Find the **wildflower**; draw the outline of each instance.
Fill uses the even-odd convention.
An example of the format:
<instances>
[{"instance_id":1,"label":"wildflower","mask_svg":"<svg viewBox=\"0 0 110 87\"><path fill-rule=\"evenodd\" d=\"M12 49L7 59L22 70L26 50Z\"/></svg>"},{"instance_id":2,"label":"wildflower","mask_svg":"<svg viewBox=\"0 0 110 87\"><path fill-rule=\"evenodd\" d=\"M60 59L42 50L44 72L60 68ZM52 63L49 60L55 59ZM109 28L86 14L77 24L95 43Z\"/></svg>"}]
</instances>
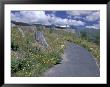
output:
<instances>
[{"instance_id":1,"label":"wildflower","mask_svg":"<svg viewBox=\"0 0 110 87\"><path fill-rule=\"evenodd\" d=\"M61 45L61 48L65 47L63 46L65 45Z\"/></svg>"},{"instance_id":2,"label":"wildflower","mask_svg":"<svg viewBox=\"0 0 110 87\"><path fill-rule=\"evenodd\" d=\"M94 48L89 48L92 50Z\"/></svg>"}]
</instances>

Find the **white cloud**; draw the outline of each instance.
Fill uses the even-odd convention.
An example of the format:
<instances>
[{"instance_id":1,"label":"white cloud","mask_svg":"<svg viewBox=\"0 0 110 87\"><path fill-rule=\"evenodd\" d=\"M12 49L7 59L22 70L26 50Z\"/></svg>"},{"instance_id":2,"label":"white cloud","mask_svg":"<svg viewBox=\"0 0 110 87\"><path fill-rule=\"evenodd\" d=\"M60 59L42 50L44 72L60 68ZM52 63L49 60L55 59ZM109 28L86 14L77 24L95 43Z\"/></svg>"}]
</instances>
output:
<instances>
[{"instance_id":1,"label":"white cloud","mask_svg":"<svg viewBox=\"0 0 110 87\"><path fill-rule=\"evenodd\" d=\"M63 26L68 24L68 19L64 19L57 17L56 16L54 22L55 20L55 25L59 25Z\"/></svg>"},{"instance_id":2,"label":"white cloud","mask_svg":"<svg viewBox=\"0 0 110 87\"><path fill-rule=\"evenodd\" d=\"M80 26L84 26L85 24L85 22L75 20L69 19L68 22L69 25Z\"/></svg>"},{"instance_id":3,"label":"white cloud","mask_svg":"<svg viewBox=\"0 0 110 87\"><path fill-rule=\"evenodd\" d=\"M74 19L84 19L80 16L74 16Z\"/></svg>"},{"instance_id":4,"label":"white cloud","mask_svg":"<svg viewBox=\"0 0 110 87\"><path fill-rule=\"evenodd\" d=\"M99 24L95 24L91 26L86 26L86 28L89 28L100 29L100 25Z\"/></svg>"},{"instance_id":5,"label":"white cloud","mask_svg":"<svg viewBox=\"0 0 110 87\"><path fill-rule=\"evenodd\" d=\"M18 16L15 14L16 15L12 14L12 20L14 20L22 22L29 23L36 22L37 23L48 24L48 16L47 14L46 16L44 11L20 11L20 13L18 13L22 16ZM14 15L14 16L13 17L13 15Z\"/></svg>"},{"instance_id":6,"label":"white cloud","mask_svg":"<svg viewBox=\"0 0 110 87\"><path fill-rule=\"evenodd\" d=\"M22 21L22 19L16 15L11 13L11 19L14 21Z\"/></svg>"},{"instance_id":7,"label":"white cloud","mask_svg":"<svg viewBox=\"0 0 110 87\"><path fill-rule=\"evenodd\" d=\"M64 18L56 17L54 14L55 12L51 14L45 14L45 11L20 11L19 14L21 16L16 15L19 13L12 14L14 13L11 13L11 18L12 20L21 22L30 23L34 22L35 23L39 23L49 25L51 24L58 25L62 26L67 25L82 26L86 25L85 24L85 22L75 20L71 19L66 19L68 18L62 19Z\"/></svg>"},{"instance_id":8,"label":"white cloud","mask_svg":"<svg viewBox=\"0 0 110 87\"><path fill-rule=\"evenodd\" d=\"M86 16L85 20L90 21L95 21L99 20L100 16L100 12L93 12L93 13L87 16Z\"/></svg>"},{"instance_id":9,"label":"white cloud","mask_svg":"<svg viewBox=\"0 0 110 87\"><path fill-rule=\"evenodd\" d=\"M67 11L67 14L74 16L87 15L91 14L92 12L93 11L83 10L75 10L73 11Z\"/></svg>"},{"instance_id":10,"label":"white cloud","mask_svg":"<svg viewBox=\"0 0 110 87\"><path fill-rule=\"evenodd\" d=\"M72 17L70 15L66 18L71 19Z\"/></svg>"},{"instance_id":11,"label":"white cloud","mask_svg":"<svg viewBox=\"0 0 110 87\"><path fill-rule=\"evenodd\" d=\"M80 26L84 26L85 24L85 22L75 20L71 19L66 19L68 18L63 19L59 17L54 17L56 16L50 18L52 24L63 26L68 25Z\"/></svg>"},{"instance_id":12,"label":"white cloud","mask_svg":"<svg viewBox=\"0 0 110 87\"><path fill-rule=\"evenodd\" d=\"M69 11L65 12L69 15L74 16L74 18L81 19L82 19L81 15L82 16L86 16L84 17L83 18L84 20L89 21L95 21L99 20L100 16L100 12L99 11L95 11L91 10L92 11L84 10L77 10L73 11Z\"/></svg>"}]
</instances>

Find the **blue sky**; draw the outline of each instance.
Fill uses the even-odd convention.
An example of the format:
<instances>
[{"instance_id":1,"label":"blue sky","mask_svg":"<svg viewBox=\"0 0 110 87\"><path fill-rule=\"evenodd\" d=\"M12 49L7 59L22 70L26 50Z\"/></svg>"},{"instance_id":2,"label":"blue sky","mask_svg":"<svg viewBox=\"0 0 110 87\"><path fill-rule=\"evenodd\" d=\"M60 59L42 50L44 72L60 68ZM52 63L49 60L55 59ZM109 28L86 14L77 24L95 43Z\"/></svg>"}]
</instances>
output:
<instances>
[{"instance_id":1,"label":"blue sky","mask_svg":"<svg viewBox=\"0 0 110 87\"><path fill-rule=\"evenodd\" d=\"M100 11L98 10L74 10L72 11L12 11L11 14L11 20L18 21L18 22L33 23L38 23L42 24L49 25L53 24L59 26L67 26L65 25L72 26L85 28L89 28L100 29L99 25L100 27L99 21L100 23Z\"/></svg>"}]
</instances>

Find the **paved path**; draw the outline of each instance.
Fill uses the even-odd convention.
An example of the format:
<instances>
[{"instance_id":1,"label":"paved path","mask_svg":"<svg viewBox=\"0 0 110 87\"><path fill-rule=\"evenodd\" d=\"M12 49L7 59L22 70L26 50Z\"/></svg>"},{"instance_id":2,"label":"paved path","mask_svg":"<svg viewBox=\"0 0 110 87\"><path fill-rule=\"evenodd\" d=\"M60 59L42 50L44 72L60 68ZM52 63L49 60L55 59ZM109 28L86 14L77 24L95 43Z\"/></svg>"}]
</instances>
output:
<instances>
[{"instance_id":1,"label":"paved path","mask_svg":"<svg viewBox=\"0 0 110 87\"><path fill-rule=\"evenodd\" d=\"M63 59L61 63L61 64L56 65L52 68L46 71L43 75L45 77L95 77L100 76L99 72L99 68L98 68L94 59L92 55L85 49L72 43L67 43L68 47L65 49L63 57L62 57Z\"/></svg>"}]
</instances>

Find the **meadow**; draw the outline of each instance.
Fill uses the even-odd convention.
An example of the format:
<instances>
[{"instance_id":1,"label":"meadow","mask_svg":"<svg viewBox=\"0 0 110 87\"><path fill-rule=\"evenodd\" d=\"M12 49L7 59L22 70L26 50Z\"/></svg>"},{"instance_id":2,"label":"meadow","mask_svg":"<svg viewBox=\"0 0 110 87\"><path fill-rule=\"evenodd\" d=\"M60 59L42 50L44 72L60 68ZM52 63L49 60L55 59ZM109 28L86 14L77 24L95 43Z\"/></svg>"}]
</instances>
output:
<instances>
[{"instance_id":1,"label":"meadow","mask_svg":"<svg viewBox=\"0 0 110 87\"><path fill-rule=\"evenodd\" d=\"M93 55L99 65L100 59L100 46L97 44L81 36L82 37L78 37L74 34L76 33L67 32L63 30L59 29L61 30L47 29L41 29L37 28L33 31L32 29L22 29L24 33L25 36L23 36L21 32L20 32L16 26L14 27L12 27L11 32L11 76L16 77L34 77L41 76L43 72L48 69L61 62L63 53L64 53L64 49L67 47L65 43L67 41L77 44L85 48ZM44 35L47 42L49 46L50 47L46 48L44 47L35 40L35 32L36 32L39 31L43 32Z\"/></svg>"}]
</instances>

